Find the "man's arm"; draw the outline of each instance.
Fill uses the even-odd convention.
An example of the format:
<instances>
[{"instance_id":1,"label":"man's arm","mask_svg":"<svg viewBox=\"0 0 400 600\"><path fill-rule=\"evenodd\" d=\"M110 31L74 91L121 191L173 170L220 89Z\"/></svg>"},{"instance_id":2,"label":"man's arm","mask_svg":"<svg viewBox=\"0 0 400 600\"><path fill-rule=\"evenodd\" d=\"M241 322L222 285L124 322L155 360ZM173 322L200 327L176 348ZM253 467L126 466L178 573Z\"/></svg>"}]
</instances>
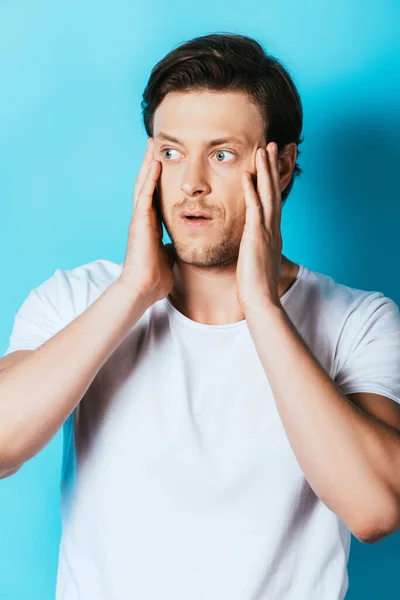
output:
<instances>
[{"instance_id":1,"label":"man's arm","mask_svg":"<svg viewBox=\"0 0 400 600\"><path fill-rule=\"evenodd\" d=\"M343 520L356 537L362 542L376 542L400 527L400 433L393 425L399 423L399 408L394 408L392 400L385 398L377 413L380 417L387 415L389 423L366 412L341 392L318 362L294 327L282 307L268 302L253 307L246 316L250 331L273 393L285 432L302 469L308 481L318 497ZM351 397L371 408L372 394L355 394Z\"/></svg>"},{"instance_id":2,"label":"man's arm","mask_svg":"<svg viewBox=\"0 0 400 600\"><path fill-rule=\"evenodd\" d=\"M139 295L134 297L129 295L125 286L117 280L87 309L67 326L36 349L18 357L8 355L0 360L0 478L5 478L16 472L25 462L37 454L54 436L78 404L101 367L147 308L147 300Z\"/></svg>"},{"instance_id":3,"label":"man's arm","mask_svg":"<svg viewBox=\"0 0 400 600\"><path fill-rule=\"evenodd\" d=\"M0 372L8 368L13 364L15 364L20 361L28 355L33 350L17 350L0 359ZM1 472L0 470L0 479L8 477L16 473L23 465L21 464L7 471Z\"/></svg>"},{"instance_id":4,"label":"man's arm","mask_svg":"<svg viewBox=\"0 0 400 600\"><path fill-rule=\"evenodd\" d=\"M176 257L173 244L162 244L162 225L157 215L153 200L161 165L160 161L154 160L153 138L149 138L146 152L135 183L134 192L134 209L129 227L127 248L120 278L110 285L102 295L74 320L34 350L10 366L11 353L0 362L0 479L16 472L21 465L36 454L51 440L79 403L101 367L126 336L128 332L145 312L155 302L167 296L173 285L173 266ZM28 321L37 328L35 309L30 316L29 302L24 306L30 319L21 318L19 327L24 330ZM45 304L44 318L51 321Z\"/></svg>"},{"instance_id":5,"label":"man's arm","mask_svg":"<svg viewBox=\"0 0 400 600\"><path fill-rule=\"evenodd\" d=\"M399 342L400 326L398 308L385 300L385 307L376 332L374 324L378 316L374 315L364 331L366 342L352 350L355 367L359 364L364 368L364 373L374 373L374 360L379 361L374 382L352 380L351 363L341 372L340 387L334 383L315 358L287 316L280 302L279 287L283 243L281 231L282 193L293 171L297 153L297 146L289 143L280 153L276 142L269 140L266 147L257 149L255 164L257 179L257 190L251 176L254 169L244 171L241 179L246 209L246 218L239 251L236 273L237 296L273 393L287 437L308 481L320 499L347 524L357 537L363 541L377 541L400 527L400 434L398 430L367 413L342 394L340 388L351 392L351 386L371 385L371 391L386 390L385 381L396 385L396 391L400 394L400 384L397 371L399 367ZM382 357L389 360L388 364L382 363ZM373 337L368 340L371 328Z\"/></svg>"}]
</instances>

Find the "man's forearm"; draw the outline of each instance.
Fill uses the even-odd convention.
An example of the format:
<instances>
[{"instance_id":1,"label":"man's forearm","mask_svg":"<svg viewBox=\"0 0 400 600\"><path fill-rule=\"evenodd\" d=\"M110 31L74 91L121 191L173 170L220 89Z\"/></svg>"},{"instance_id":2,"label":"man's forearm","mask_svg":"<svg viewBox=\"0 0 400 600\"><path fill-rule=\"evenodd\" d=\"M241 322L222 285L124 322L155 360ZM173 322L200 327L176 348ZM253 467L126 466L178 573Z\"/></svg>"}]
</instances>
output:
<instances>
[{"instance_id":1,"label":"man's forearm","mask_svg":"<svg viewBox=\"0 0 400 600\"><path fill-rule=\"evenodd\" d=\"M6 474L36 455L53 437L80 401L103 364L121 342L129 330L147 309L146 299L132 294L117 280L87 309L63 329L23 359L0 372L0 473Z\"/></svg>"},{"instance_id":2,"label":"man's forearm","mask_svg":"<svg viewBox=\"0 0 400 600\"><path fill-rule=\"evenodd\" d=\"M363 531L367 522L377 529L386 526L381 523L386 518L389 526L397 518L400 463L400 435L393 429L364 412L343 395L312 354L284 311L283 307L267 304L256 307L246 315L247 323L273 394L282 423L292 448L307 479L317 496L355 532Z\"/></svg>"}]
</instances>

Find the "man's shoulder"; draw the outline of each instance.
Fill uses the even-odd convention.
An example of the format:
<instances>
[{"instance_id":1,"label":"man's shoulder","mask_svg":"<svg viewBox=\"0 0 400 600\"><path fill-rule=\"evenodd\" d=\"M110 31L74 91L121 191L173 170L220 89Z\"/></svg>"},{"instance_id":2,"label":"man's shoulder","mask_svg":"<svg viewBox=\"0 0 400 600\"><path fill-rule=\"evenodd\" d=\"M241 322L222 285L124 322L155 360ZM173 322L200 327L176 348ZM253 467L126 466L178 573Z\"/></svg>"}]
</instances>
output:
<instances>
[{"instance_id":1,"label":"man's shoulder","mask_svg":"<svg viewBox=\"0 0 400 600\"><path fill-rule=\"evenodd\" d=\"M324 310L324 312L332 317L336 315L343 317L350 314L355 314L359 315L371 309L373 306L382 302L393 302L391 299L386 297L383 292L372 289L364 289L344 283L334 276L304 267L306 274L305 278L306 282L305 293L308 303L314 304Z\"/></svg>"},{"instance_id":2,"label":"man's shoulder","mask_svg":"<svg viewBox=\"0 0 400 600\"><path fill-rule=\"evenodd\" d=\"M122 271L122 265L107 259L98 259L67 269L56 268L55 274L59 274L71 283L71 285L79 286L81 284L85 285L90 284L95 287L102 288L109 285L118 279Z\"/></svg>"},{"instance_id":3,"label":"man's shoulder","mask_svg":"<svg viewBox=\"0 0 400 600\"><path fill-rule=\"evenodd\" d=\"M53 307L68 320L75 317L89 307L120 275L122 271L122 265L105 259L97 259L92 261L69 268L56 268L52 275L35 288L32 293L47 305Z\"/></svg>"}]
</instances>

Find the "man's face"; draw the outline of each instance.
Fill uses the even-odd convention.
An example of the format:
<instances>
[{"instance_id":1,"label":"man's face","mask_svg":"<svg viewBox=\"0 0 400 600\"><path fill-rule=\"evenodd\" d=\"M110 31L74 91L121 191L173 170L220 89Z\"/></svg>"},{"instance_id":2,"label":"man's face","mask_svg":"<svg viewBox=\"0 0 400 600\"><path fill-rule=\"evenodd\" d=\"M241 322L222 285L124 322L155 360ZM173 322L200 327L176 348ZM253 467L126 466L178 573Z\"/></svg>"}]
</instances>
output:
<instances>
[{"instance_id":1,"label":"man's face","mask_svg":"<svg viewBox=\"0 0 400 600\"><path fill-rule=\"evenodd\" d=\"M245 169L255 174L255 156L258 147L266 146L264 126L259 110L244 95L234 92L225 93L204 91L206 92L169 93L157 108L154 115L154 158L162 163L161 173L157 183L157 190L163 222L180 260L185 263L205 268L210 267L227 266L237 261L245 220L246 209L240 177ZM203 211L213 217L205 226L193 227L181 216L182 210ZM210 145L211 140L232 137L239 138L214 145ZM162 137L163 133L177 139L179 143Z\"/></svg>"}]
</instances>

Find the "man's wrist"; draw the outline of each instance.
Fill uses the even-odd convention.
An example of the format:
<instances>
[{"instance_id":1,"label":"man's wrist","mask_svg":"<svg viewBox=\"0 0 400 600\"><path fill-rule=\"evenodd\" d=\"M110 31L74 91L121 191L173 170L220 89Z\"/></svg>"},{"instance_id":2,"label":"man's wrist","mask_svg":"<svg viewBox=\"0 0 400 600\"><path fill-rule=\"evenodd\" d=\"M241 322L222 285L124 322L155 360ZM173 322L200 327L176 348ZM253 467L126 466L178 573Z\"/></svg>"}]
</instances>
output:
<instances>
[{"instance_id":1,"label":"man's wrist","mask_svg":"<svg viewBox=\"0 0 400 600\"><path fill-rule=\"evenodd\" d=\"M280 302L269 300L261 300L263 301L256 302L246 309L245 313L247 321L251 323L256 322L261 318L269 318L267 317L275 318L285 312Z\"/></svg>"},{"instance_id":2,"label":"man's wrist","mask_svg":"<svg viewBox=\"0 0 400 600\"><path fill-rule=\"evenodd\" d=\"M110 293L114 298L117 309L125 314L130 315L135 322L151 305L151 300L146 296L129 286L123 280L118 279L110 285L108 289Z\"/></svg>"}]
</instances>

